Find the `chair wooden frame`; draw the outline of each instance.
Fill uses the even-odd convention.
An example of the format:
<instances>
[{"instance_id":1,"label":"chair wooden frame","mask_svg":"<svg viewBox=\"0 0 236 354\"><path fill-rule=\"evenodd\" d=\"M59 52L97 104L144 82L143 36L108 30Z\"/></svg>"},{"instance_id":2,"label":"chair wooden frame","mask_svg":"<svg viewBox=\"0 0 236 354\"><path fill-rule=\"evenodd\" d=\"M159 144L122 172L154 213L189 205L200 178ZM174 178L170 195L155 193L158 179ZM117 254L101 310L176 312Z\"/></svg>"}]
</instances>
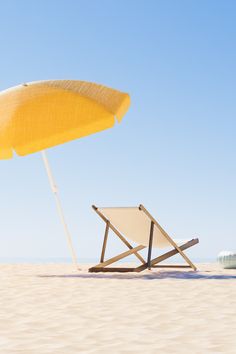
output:
<instances>
[{"instance_id":1,"label":"chair wooden frame","mask_svg":"<svg viewBox=\"0 0 236 354\"><path fill-rule=\"evenodd\" d=\"M139 209L145 213L150 220L150 229L148 251L147 259L145 262L144 258L137 252L139 251L147 247L147 246L140 245L135 247L133 247L107 218L102 213L97 207L93 205L92 207L96 212L103 220L106 224L106 225L103 243L100 260L100 263L90 268L88 272L140 272L146 269L165 267L172 268L192 268L195 272L197 268L185 254L183 251L193 246L199 242L198 238L193 239L180 246L178 246L175 242L165 231L159 224L145 208L141 203ZM129 250L122 253L105 261L105 254L108 236L110 228L118 237L129 249ZM154 225L160 230L162 234L168 241L173 247L173 249L153 259L151 257L152 251L153 235L154 229ZM134 268L130 267L106 267L132 254L134 254L142 264ZM179 253L183 257L187 264L188 265L159 265L159 263Z\"/></svg>"}]
</instances>

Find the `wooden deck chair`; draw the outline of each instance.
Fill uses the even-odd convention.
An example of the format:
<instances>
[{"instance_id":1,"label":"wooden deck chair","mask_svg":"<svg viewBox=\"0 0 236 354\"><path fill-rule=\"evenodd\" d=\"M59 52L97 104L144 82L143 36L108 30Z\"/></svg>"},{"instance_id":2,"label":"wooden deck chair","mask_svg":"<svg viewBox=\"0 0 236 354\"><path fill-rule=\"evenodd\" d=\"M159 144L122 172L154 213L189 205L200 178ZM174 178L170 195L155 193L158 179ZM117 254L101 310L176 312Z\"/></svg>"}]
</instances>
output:
<instances>
[{"instance_id":1,"label":"wooden deck chair","mask_svg":"<svg viewBox=\"0 0 236 354\"><path fill-rule=\"evenodd\" d=\"M186 255L183 251L191 247L199 242L197 238L183 241L172 239L164 230L145 208L142 204L138 207L125 207L99 208L92 206L95 211L103 220L106 224L105 233L100 260L100 263L89 269L89 272L140 272L148 268L148 269L160 267L190 267L195 271L196 267ZM104 260L109 229L111 229L129 249L129 250L107 260ZM134 268L120 267L107 267L110 265L132 254L136 256L141 263L141 265ZM179 253L183 257L187 264L188 265L159 265L159 263ZM161 248L170 247L171 245L173 249L153 259L151 257L153 247ZM137 252L148 247L147 260L146 260ZM133 248L124 236L124 235L131 240L137 243L139 245Z\"/></svg>"}]
</instances>

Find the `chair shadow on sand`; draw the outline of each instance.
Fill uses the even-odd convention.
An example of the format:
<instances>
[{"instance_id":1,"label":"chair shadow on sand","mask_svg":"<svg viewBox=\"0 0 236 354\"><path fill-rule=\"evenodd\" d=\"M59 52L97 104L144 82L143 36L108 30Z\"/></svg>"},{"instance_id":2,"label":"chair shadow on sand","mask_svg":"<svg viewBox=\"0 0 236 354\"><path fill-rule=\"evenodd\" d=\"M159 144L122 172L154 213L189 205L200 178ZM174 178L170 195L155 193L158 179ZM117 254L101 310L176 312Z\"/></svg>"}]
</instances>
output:
<instances>
[{"instance_id":1,"label":"chair shadow on sand","mask_svg":"<svg viewBox=\"0 0 236 354\"><path fill-rule=\"evenodd\" d=\"M132 279L137 280L155 280L162 279L160 280L170 279L174 279L187 280L191 279L195 280L202 279L207 280L211 279L218 280L223 280L236 279L236 274L205 274L198 272L187 272L171 271L151 272L150 270L149 274L145 273L139 274L132 274L134 273L126 274L115 273L111 274L89 274L91 273L85 274L71 274L55 275L38 275L38 277L43 278L67 278L90 279L114 279L118 280L121 279L128 280Z\"/></svg>"}]
</instances>

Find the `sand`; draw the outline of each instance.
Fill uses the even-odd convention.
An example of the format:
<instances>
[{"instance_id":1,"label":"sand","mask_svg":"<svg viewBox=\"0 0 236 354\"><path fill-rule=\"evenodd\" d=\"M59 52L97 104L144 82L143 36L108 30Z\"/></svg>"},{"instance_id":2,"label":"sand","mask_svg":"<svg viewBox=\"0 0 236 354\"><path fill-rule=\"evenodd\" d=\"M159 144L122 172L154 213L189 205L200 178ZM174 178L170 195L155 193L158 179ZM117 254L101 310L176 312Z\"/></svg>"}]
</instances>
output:
<instances>
[{"instance_id":1,"label":"sand","mask_svg":"<svg viewBox=\"0 0 236 354\"><path fill-rule=\"evenodd\" d=\"M200 353L236 353L236 270L222 270L216 265L199 265L199 271L195 273L191 271L160 270L146 271L140 274L88 274L84 265L82 271L76 273L71 265L53 264L49 265L0 265L0 354L24 353L37 354L52 353L56 354L93 353L142 353L146 354L167 353Z\"/></svg>"}]
</instances>

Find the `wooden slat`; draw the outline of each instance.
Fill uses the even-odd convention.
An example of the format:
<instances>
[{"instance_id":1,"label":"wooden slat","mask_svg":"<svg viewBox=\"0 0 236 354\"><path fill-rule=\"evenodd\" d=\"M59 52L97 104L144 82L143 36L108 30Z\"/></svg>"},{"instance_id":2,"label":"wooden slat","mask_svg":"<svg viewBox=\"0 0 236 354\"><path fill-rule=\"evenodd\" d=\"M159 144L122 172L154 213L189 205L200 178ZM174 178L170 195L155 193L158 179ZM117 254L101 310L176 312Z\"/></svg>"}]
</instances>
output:
<instances>
[{"instance_id":1,"label":"wooden slat","mask_svg":"<svg viewBox=\"0 0 236 354\"><path fill-rule=\"evenodd\" d=\"M192 268L188 265L178 265L172 264L170 265L157 265L151 266L154 268Z\"/></svg>"},{"instance_id":2,"label":"wooden slat","mask_svg":"<svg viewBox=\"0 0 236 354\"><path fill-rule=\"evenodd\" d=\"M109 230L110 224L109 220L107 223L106 221L106 226L104 238L102 249L101 255L100 262L103 262L104 260L105 252L107 241Z\"/></svg>"},{"instance_id":3,"label":"wooden slat","mask_svg":"<svg viewBox=\"0 0 236 354\"><path fill-rule=\"evenodd\" d=\"M175 255L180 252L176 249L174 249L162 255L155 258L151 261L151 267L158 263L159 263ZM181 250L182 251L190 247L191 247L199 242L199 240L197 239L193 239L184 244L185 245L180 246ZM148 267L148 263L147 263L138 267L137 266L137 271L141 271L147 268Z\"/></svg>"},{"instance_id":4,"label":"wooden slat","mask_svg":"<svg viewBox=\"0 0 236 354\"><path fill-rule=\"evenodd\" d=\"M121 273L126 272L135 272L136 270L136 268L120 267L107 267L99 268L93 267L89 269L89 272L97 272L95 273L102 272L123 272Z\"/></svg>"},{"instance_id":5,"label":"wooden slat","mask_svg":"<svg viewBox=\"0 0 236 354\"><path fill-rule=\"evenodd\" d=\"M154 222L151 220L150 232L149 239L148 255L147 259L148 267L150 270L151 268L151 256L152 250L153 238L154 226Z\"/></svg>"},{"instance_id":6,"label":"wooden slat","mask_svg":"<svg viewBox=\"0 0 236 354\"><path fill-rule=\"evenodd\" d=\"M94 266L94 268L100 268L105 267L110 264L114 263L130 255L135 253L136 252L146 247L144 246L140 245L132 249L122 253L116 256L111 258L104 262L97 264L99 265Z\"/></svg>"}]
</instances>

